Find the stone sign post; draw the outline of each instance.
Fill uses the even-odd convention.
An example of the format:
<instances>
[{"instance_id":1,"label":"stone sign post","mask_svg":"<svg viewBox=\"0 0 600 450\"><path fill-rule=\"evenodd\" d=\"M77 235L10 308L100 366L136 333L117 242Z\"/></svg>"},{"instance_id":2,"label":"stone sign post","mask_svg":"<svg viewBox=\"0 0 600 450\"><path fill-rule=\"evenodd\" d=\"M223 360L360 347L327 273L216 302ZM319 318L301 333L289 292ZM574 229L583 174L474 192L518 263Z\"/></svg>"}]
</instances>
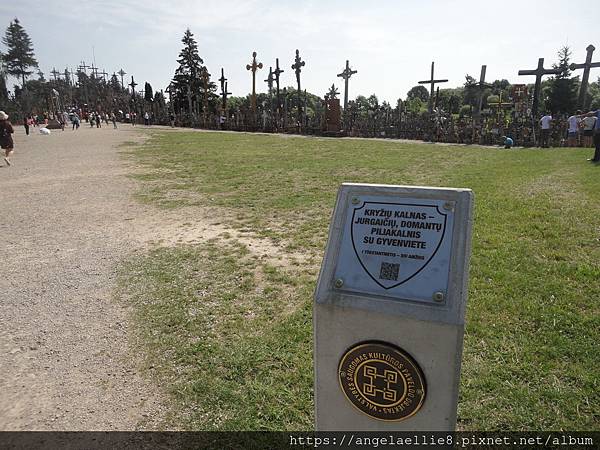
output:
<instances>
[{"instance_id":1,"label":"stone sign post","mask_svg":"<svg viewBox=\"0 0 600 450\"><path fill-rule=\"evenodd\" d=\"M317 431L413 431L428 430L455 431L464 328L472 222L473 194L469 189L458 189L358 184L342 184L338 194L324 259L316 289L314 307L315 417Z\"/></svg>"}]
</instances>

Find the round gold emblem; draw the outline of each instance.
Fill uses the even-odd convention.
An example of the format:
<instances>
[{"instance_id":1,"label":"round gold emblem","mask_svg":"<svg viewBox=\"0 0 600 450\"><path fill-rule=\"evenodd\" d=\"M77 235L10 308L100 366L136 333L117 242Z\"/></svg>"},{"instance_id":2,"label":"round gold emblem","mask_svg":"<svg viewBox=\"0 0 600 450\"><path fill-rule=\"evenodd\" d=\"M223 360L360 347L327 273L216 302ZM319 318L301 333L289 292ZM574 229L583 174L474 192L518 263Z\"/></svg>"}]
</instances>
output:
<instances>
[{"instance_id":1,"label":"round gold emblem","mask_svg":"<svg viewBox=\"0 0 600 450\"><path fill-rule=\"evenodd\" d=\"M420 368L413 359L399 348L391 344L380 342L366 342L355 346L346 351L340 360L338 374L341 388L348 400L360 411L378 420L391 421L400 421L408 418L416 414L423 404L426 393L425 378Z\"/></svg>"}]
</instances>

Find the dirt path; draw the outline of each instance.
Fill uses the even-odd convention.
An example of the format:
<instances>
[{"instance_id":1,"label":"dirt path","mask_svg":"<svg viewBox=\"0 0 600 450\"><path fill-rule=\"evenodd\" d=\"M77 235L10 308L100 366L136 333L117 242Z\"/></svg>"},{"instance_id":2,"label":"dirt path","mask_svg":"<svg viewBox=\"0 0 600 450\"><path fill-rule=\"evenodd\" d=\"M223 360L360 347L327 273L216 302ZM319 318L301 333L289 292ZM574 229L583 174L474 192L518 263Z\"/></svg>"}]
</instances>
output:
<instances>
[{"instance_id":1,"label":"dirt path","mask_svg":"<svg viewBox=\"0 0 600 450\"><path fill-rule=\"evenodd\" d=\"M135 186L125 175L131 170L118 154L117 144L140 137L130 127L93 129L83 125L79 131L53 131L51 136L41 136L35 128L31 136L25 136L21 126L15 135L16 149L12 167L0 167L1 246L0 250L3 272L0 282L0 430L131 430L141 428L152 429L160 426L164 401L155 387L136 372L137 365L127 344L127 306L118 304L112 297L117 265L139 239L129 221L134 218L141 223L146 211L130 197Z\"/></svg>"}]
</instances>

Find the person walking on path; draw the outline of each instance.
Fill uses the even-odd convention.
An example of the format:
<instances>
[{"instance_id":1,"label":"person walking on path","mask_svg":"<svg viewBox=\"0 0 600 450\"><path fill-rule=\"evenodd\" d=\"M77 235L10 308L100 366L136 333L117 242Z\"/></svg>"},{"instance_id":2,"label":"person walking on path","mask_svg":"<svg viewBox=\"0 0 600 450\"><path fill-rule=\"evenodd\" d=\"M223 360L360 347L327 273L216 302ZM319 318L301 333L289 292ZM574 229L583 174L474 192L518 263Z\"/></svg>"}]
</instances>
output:
<instances>
[{"instance_id":1,"label":"person walking on path","mask_svg":"<svg viewBox=\"0 0 600 450\"><path fill-rule=\"evenodd\" d=\"M600 162L600 109L596 109L598 110L588 112L588 113L583 115L583 117L595 117L596 119L595 125L593 131L593 142L595 146L595 152L593 157L587 160L596 163Z\"/></svg>"},{"instance_id":2,"label":"person walking on path","mask_svg":"<svg viewBox=\"0 0 600 450\"><path fill-rule=\"evenodd\" d=\"M8 119L9 117L4 111L0 111L0 146L5 152L4 160L9 167L11 164L10 157L13 152L14 148L14 143L12 137L12 135L14 132L12 125Z\"/></svg>"},{"instance_id":3,"label":"person walking on path","mask_svg":"<svg viewBox=\"0 0 600 450\"><path fill-rule=\"evenodd\" d=\"M116 129L117 129L116 116L114 112L111 112L111 114L110 118L113 124L113 128Z\"/></svg>"},{"instance_id":4,"label":"person walking on path","mask_svg":"<svg viewBox=\"0 0 600 450\"><path fill-rule=\"evenodd\" d=\"M149 126L150 124L150 120L149 122L150 117L148 112L146 111L144 115L144 122L145 126Z\"/></svg>"},{"instance_id":5,"label":"person walking on path","mask_svg":"<svg viewBox=\"0 0 600 450\"><path fill-rule=\"evenodd\" d=\"M23 119L23 125L25 129L26 135L29 136L29 118L25 116Z\"/></svg>"},{"instance_id":6,"label":"person walking on path","mask_svg":"<svg viewBox=\"0 0 600 450\"><path fill-rule=\"evenodd\" d=\"M77 114L75 113L74 112L72 119L72 123L73 125L72 130L74 131L79 128L80 124L80 120Z\"/></svg>"},{"instance_id":7,"label":"person walking on path","mask_svg":"<svg viewBox=\"0 0 600 450\"><path fill-rule=\"evenodd\" d=\"M550 114L547 114L540 119L541 129L541 139L540 146L543 148L549 148L549 140L551 123L553 119Z\"/></svg>"}]
</instances>

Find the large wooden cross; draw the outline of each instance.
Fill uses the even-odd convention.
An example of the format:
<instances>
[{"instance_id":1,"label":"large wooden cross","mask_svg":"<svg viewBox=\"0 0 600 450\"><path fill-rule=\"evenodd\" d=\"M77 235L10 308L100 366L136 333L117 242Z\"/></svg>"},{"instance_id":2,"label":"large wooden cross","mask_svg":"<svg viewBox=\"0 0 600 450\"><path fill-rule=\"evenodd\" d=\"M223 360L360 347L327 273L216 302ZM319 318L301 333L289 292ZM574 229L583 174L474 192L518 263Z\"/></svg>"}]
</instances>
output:
<instances>
[{"instance_id":1,"label":"large wooden cross","mask_svg":"<svg viewBox=\"0 0 600 450\"><path fill-rule=\"evenodd\" d=\"M269 70L268 78L263 81L267 83L268 88L269 104L269 120L271 120L273 107L272 95L273 91L273 84L275 80L274 75L272 68L270 65Z\"/></svg>"},{"instance_id":2,"label":"large wooden cross","mask_svg":"<svg viewBox=\"0 0 600 450\"><path fill-rule=\"evenodd\" d=\"M482 64L479 82L474 85L478 87L478 97L475 111L474 112L474 116L478 118L480 117L483 100L484 88L493 86L485 81L487 66Z\"/></svg>"},{"instance_id":3,"label":"large wooden cross","mask_svg":"<svg viewBox=\"0 0 600 450\"><path fill-rule=\"evenodd\" d=\"M592 62L592 57L595 50L594 46L590 44L586 49L587 53L586 60L583 64L571 64L570 67L571 70L582 69L584 70L579 93L579 100L578 102L581 109L585 109L586 105L586 99L589 80L590 68L600 68L600 62Z\"/></svg>"},{"instance_id":4,"label":"large wooden cross","mask_svg":"<svg viewBox=\"0 0 600 450\"><path fill-rule=\"evenodd\" d=\"M80 65L79 67L78 65L78 70L86 74L87 76L87 69L88 69L91 67L86 65L85 61L82 61Z\"/></svg>"},{"instance_id":5,"label":"large wooden cross","mask_svg":"<svg viewBox=\"0 0 600 450\"><path fill-rule=\"evenodd\" d=\"M231 92L228 92L227 83L227 78L225 78L224 74L224 70L222 67L221 72L221 76L219 79L221 87L222 107L223 114L226 114L226 112L227 96L231 94Z\"/></svg>"},{"instance_id":6,"label":"large wooden cross","mask_svg":"<svg viewBox=\"0 0 600 450\"><path fill-rule=\"evenodd\" d=\"M120 75L121 79L121 83L123 90L124 88L124 84L123 79L124 75L128 74L121 68L119 72L116 72Z\"/></svg>"},{"instance_id":7,"label":"large wooden cross","mask_svg":"<svg viewBox=\"0 0 600 450\"><path fill-rule=\"evenodd\" d=\"M281 114L281 110L282 104L281 106L280 91L280 74L284 72L279 66L279 61L277 57L276 60L276 67L273 73L275 77L276 89L277 112L277 127L279 127L279 119Z\"/></svg>"},{"instance_id":8,"label":"large wooden cross","mask_svg":"<svg viewBox=\"0 0 600 450\"><path fill-rule=\"evenodd\" d=\"M131 79L131 83L127 86L131 86L132 96L135 97L135 88L138 84L134 82L134 78L132 75Z\"/></svg>"},{"instance_id":9,"label":"large wooden cross","mask_svg":"<svg viewBox=\"0 0 600 450\"><path fill-rule=\"evenodd\" d=\"M344 70L339 74L336 76L343 78L345 82L344 99L344 111L347 107L348 103L348 90L349 80L352 75L357 73L356 69L352 71L349 65L349 60L346 60L346 66Z\"/></svg>"},{"instance_id":10,"label":"large wooden cross","mask_svg":"<svg viewBox=\"0 0 600 450\"><path fill-rule=\"evenodd\" d=\"M256 58L257 53L253 52L252 56L253 56L252 64L247 64L246 69L252 71L252 93L251 102L253 114L254 123L256 123L256 102L255 79L256 70L264 68L262 63L257 63Z\"/></svg>"},{"instance_id":11,"label":"large wooden cross","mask_svg":"<svg viewBox=\"0 0 600 450\"><path fill-rule=\"evenodd\" d=\"M435 80L434 75L434 62L432 62L431 67L431 76L430 80L419 81L418 84L430 84L430 95L428 109L430 113L433 111L434 97L435 84L448 82L448 79L445 79Z\"/></svg>"},{"instance_id":12,"label":"large wooden cross","mask_svg":"<svg viewBox=\"0 0 600 450\"><path fill-rule=\"evenodd\" d=\"M297 82L298 109L298 123L301 124L302 122L302 111L301 90L301 83L300 79L301 69L305 64L305 62L301 60L298 49L296 49L295 63L290 67L295 71Z\"/></svg>"},{"instance_id":13,"label":"large wooden cross","mask_svg":"<svg viewBox=\"0 0 600 450\"><path fill-rule=\"evenodd\" d=\"M542 76L552 74L560 74L562 70L558 69L544 69L544 58L539 58L537 68L533 70L519 70L518 75L522 76L531 75L535 75L536 79L533 96L532 115L533 117L537 117Z\"/></svg>"}]
</instances>

